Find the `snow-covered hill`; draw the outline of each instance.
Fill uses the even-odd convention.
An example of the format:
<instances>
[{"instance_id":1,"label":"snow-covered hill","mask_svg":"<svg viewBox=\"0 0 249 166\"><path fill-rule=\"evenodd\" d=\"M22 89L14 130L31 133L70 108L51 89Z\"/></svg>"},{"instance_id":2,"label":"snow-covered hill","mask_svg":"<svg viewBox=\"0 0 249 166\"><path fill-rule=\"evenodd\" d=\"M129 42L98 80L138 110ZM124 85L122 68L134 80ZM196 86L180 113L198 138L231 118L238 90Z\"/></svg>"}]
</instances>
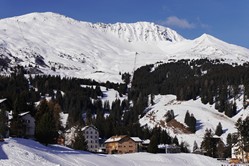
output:
<instances>
[{"instance_id":1,"label":"snow-covered hill","mask_svg":"<svg viewBox=\"0 0 249 166\"><path fill-rule=\"evenodd\" d=\"M248 112L248 108L244 110L243 105L243 94L236 99L238 114L232 118L227 117L224 113L220 113L216 110L214 105L206 104L206 105L202 103L200 98L196 100L180 101L176 100L176 96L172 95L157 95L154 100L155 104L151 105L147 108L147 112L140 120L140 124L143 126L147 126L150 128L157 126L164 128L172 136L177 136L179 142L184 141L189 144L189 150L193 150L192 149L195 140L200 147L206 129L211 129L213 133L214 133L219 122L222 124L224 134L221 135L221 139L226 143L227 134L236 132L235 124L240 117L244 118L249 115ZM196 130L197 130L195 134L191 134L185 131L183 126L187 127L188 126L184 123L184 119L187 111L191 114L193 114L197 121ZM170 110L174 110L175 120L181 124L172 125L165 123L166 119L165 114Z\"/></svg>"},{"instance_id":2,"label":"snow-covered hill","mask_svg":"<svg viewBox=\"0 0 249 166\"><path fill-rule=\"evenodd\" d=\"M191 154L157 154L141 153L118 155L114 155L94 154L82 151L76 151L62 146L56 145L51 145L47 147L40 144L36 142L31 140L21 139L14 139L10 138L5 140L5 142L0 142L0 165L5 166L35 166L39 165L40 166L44 165L49 166L76 166L80 165L85 166L101 166L105 165L112 166L128 166L126 165L133 166L137 165L150 166L152 165L157 166L167 165L182 166L206 166L210 165L215 166L219 166L223 163L212 158L204 156Z\"/></svg>"},{"instance_id":3,"label":"snow-covered hill","mask_svg":"<svg viewBox=\"0 0 249 166\"><path fill-rule=\"evenodd\" d=\"M92 23L79 21L57 14L48 12L46 13L33 13L17 17L8 18L0 20L0 63L6 62L8 66L19 65L30 67L39 66L39 71L46 74L56 74L71 77L92 78L101 81L105 81L122 82L119 73L128 72L132 73L135 69L143 65L155 63L159 61L166 62L170 59L198 59L202 58L219 59L223 59L229 63L235 62L240 63L246 62L249 57L249 50L238 46L228 44L213 37L205 34L194 40L186 40L174 30L148 22L126 23L107 24L99 23L94 24Z\"/></svg>"}]
</instances>

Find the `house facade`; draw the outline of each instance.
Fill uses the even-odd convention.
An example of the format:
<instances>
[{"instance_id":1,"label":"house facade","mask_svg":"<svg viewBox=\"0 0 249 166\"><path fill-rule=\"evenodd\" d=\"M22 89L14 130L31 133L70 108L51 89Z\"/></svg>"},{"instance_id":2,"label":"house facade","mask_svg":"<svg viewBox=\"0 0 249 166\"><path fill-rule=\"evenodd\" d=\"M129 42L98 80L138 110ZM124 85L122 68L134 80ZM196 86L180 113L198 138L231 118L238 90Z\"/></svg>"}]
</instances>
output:
<instances>
[{"instance_id":1,"label":"house facade","mask_svg":"<svg viewBox=\"0 0 249 166\"><path fill-rule=\"evenodd\" d=\"M83 128L82 129L85 139L87 142L88 150L90 151L97 152L99 149L99 133L98 129L94 126L92 125L88 125L90 126L86 126Z\"/></svg>"},{"instance_id":2,"label":"house facade","mask_svg":"<svg viewBox=\"0 0 249 166\"><path fill-rule=\"evenodd\" d=\"M26 137L33 138L35 133L35 121L34 116L33 118L29 112L25 112L20 114L19 115L19 116L24 127L25 127L24 134Z\"/></svg>"},{"instance_id":3,"label":"house facade","mask_svg":"<svg viewBox=\"0 0 249 166\"><path fill-rule=\"evenodd\" d=\"M25 112L20 114L19 115L19 116L21 120L21 122L22 122L25 129L24 131L24 135L27 137L32 137L30 138L34 137L35 133L35 118L31 116L29 112Z\"/></svg>"},{"instance_id":4,"label":"house facade","mask_svg":"<svg viewBox=\"0 0 249 166\"><path fill-rule=\"evenodd\" d=\"M139 145L142 141L137 137L130 137L126 135L122 135L118 136L113 136L107 140L105 142L106 149L106 153L111 154L121 154L130 153L134 153L139 151Z\"/></svg>"}]
</instances>

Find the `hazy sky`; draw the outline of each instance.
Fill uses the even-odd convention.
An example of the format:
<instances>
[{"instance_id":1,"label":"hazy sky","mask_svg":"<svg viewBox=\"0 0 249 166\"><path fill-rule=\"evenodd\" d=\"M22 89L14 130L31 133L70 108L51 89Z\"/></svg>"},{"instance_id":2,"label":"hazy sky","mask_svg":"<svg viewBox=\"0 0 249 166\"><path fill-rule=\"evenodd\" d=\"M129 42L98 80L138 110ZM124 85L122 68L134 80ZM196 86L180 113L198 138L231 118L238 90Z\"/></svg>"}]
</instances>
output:
<instances>
[{"instance_id":1,"label":"hazy sky","mask_svg":"<svg viewBox=\"0 0 249 166\"><path fill-rule=\"evenodd\" d=\"M65 15L81 21L110 23L121 22L132 23L130 22L145 21L152 22L172 28L186 38L192 39L197 37L204 33L207 33L227 42L235 44L249 48L249 0L168 0L0 0L0 18L16 16L33 12L45 12L49 11Z\"/></svg>"}]
</instances>

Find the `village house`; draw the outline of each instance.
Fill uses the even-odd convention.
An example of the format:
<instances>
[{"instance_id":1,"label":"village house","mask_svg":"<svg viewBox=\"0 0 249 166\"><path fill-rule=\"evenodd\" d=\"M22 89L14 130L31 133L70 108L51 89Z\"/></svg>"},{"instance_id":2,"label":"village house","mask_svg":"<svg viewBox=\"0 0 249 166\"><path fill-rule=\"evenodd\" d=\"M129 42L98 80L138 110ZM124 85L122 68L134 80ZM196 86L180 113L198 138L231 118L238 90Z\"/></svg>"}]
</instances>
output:
<instances>
[{"instance_id":1,"label":"village house","mask_svg":"<svg viewBox=\"0 0 249 166\"><path fill-rule=\"evenodd\" d=\"M34 117L31 116L30 112L26 112L19 114L19 116L24 127L25 127L24 132L24 136L26 137L33 138L35 133L35 121Z\"/></svg>"},{"instance_id":2,"label":"village house","mask_svg":"<svg viewBox=\"0 0 249 166\"><path fill-rule=\"evenodd\" d=\"M111 154L121 154L130 153L134 153L139 151L139 147L141 143L142 142L140 138L136 137L130 137L126 135L121 135L117 136L113 136L108 139L105 141L106 149L106 153Z\"/></svg>"},{"instance_id":3,"label":"village house","mask_svg":"<svg viewBox=\"0 0 249 166\"><path fill-rule=\"evenodd\" d=\"M99 133L98 129L94 126L92 125L88 125L90 126L86 126L83 128L82 129L85 139L87 142L88 150L93 152L97 152L99 149Z\"/></svg>"}]
</instances>

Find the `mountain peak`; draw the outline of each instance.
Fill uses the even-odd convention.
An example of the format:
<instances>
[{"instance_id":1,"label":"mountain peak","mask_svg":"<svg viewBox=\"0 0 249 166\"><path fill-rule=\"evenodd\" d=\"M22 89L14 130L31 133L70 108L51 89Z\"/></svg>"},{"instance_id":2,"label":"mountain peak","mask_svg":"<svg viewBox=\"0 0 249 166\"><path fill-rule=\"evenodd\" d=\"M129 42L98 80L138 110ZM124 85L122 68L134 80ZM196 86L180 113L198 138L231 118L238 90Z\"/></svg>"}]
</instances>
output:
<instances>
[{"instance_id":1,"label":"mountain peak","mask_svg":"<svg viewBox=\"0 0 249 166\"><path fill-rule=\"evenodd\" d=\"M111 24L97 23L93 25L97 28L101 28L104 32L105 31L113 33L120 38L125 39L125 40L130 42L137 41L160 41L179 42L185 39L175 31L169 28L161 26L151 22L145 22L127 23L123 23L117 22L119 23Z\"/></svg>"},{"instance_id":2,"label":"mountain peak","mask_svg":"<svg viewBox=\"0 0 249 166\"><path fill-rule=\"evenodd\" d=\"M20 16L18 16L10 18L12 20L14 20L22 22L26 22L41 21L41 22L48 21L57 21L61 20L59 21L74 22L79 22L73 19L57 13L49 12L34 12L32 13L27 14Z\"/></svg>"}]
</instances>

